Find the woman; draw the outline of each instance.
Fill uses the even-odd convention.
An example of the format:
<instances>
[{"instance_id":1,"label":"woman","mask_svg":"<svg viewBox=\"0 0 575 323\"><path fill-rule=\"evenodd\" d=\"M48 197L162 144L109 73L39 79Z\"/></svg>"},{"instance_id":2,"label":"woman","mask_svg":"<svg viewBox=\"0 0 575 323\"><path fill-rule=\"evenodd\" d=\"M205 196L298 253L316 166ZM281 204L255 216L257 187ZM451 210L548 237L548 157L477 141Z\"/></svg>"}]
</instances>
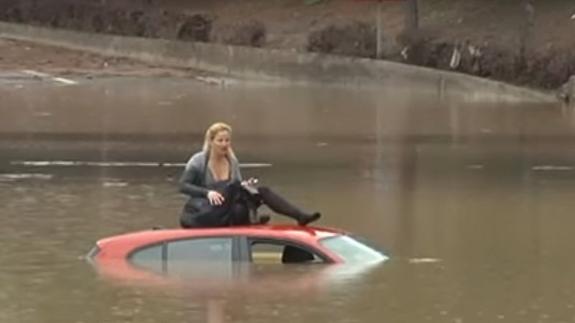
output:
<instances>
[{"instance_id":1,"label":"woman","mask_svg":"<svg viewBox=\"0 0 575 323\"><path fill-rule=\"evenodd\" d=\"M239 163L231 147L231 138L232 130L230 126L224 123L215 123L208 128L205 135L203 150L193 155L187 163L184 171L180 180L180 192L190 197L184 208L180 221L182 227L188 228L201 227L217 227L233 225L250 224L249 212L262 204L266 204L273 211L293 218L302 226L319 219L321 215L317 213L305 213L266 187L254 187L255 180L242 181Z\"/></svg>"}]
</instances>

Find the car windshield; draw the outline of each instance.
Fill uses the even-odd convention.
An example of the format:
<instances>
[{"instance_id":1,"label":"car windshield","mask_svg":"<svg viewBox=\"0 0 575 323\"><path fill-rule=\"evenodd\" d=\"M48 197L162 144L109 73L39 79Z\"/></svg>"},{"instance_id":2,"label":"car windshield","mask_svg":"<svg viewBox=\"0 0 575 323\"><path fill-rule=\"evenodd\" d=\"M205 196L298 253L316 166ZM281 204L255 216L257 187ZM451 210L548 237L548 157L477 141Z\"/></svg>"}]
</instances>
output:
<instances>
[{"instance_id":1,"label":"car windshield","mask_svg":"<svg viewBox=\"0 0 575 323\"><path fill-rule=\"evenodd\" d=\"M364 242L365 240L357 237L346 235L337 236L321 239L319 242L328 249L343 258L346 263L369 263L387 260L388 258L384 253Z\"/></svg>"}]
</instances>

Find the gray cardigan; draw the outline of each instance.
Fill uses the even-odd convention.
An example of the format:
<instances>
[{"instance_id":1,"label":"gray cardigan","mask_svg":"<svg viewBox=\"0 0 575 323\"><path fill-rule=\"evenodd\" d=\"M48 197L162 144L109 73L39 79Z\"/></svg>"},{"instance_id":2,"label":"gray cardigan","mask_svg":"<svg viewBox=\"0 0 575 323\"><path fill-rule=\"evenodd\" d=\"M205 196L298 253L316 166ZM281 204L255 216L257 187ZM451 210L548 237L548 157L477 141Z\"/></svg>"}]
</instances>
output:
<instances>
[{"instance_id":1,"label":"gray cardigan","mask_svg":"<svg viewBox=\"0 0 575 323\"><path fill-rule=\"evenodd\" d=\"M180 179L180 192L191 197L207 197L208 190L212 189L216 181L213 176L207 165L208 161L208 153L202 151L195 154L190 158ZM240 172L238 159L230 158L230 182L237 181L241 181L242 177Z\"/></svg>"}]
</instances>

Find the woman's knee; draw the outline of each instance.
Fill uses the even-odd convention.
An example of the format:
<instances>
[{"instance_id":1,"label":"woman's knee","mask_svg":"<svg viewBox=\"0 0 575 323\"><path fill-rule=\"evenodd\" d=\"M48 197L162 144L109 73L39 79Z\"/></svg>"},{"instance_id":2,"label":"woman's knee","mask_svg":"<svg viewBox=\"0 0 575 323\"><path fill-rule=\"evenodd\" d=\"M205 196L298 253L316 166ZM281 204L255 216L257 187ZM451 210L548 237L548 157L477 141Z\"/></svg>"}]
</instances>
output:
<instances>
[{"instance_id":1,"label":"woman's knee","mask_svg":"<svg viewBox=\"0 0 575 323\"><path fill-rule=\"evenodd\" d=\"M231 211L231 216L230 221L232 225L244 225L249 224L249 210L247 206L242 203L235 203L232 208Z\"/></svg>"},{"instance_id":2,"label":"woman's knee","mask_svg":"<svg viewBox=\"0 0 575 323\"><path fill-rule=\"evenodd\" d=\"M231 183L227 185L221 193L223 194L226 200L229 200L233 199L241 193L242 187L240 183L236 181Z\"/></svg>"},{"instance_id":3,"label":"woman's knee","mask_svg":"<svg viewBox=\"0 0 575 323\"><path fill-rule=\"evenodd\" d=\"M258 192L262 195L267 195L271 193L271 189L267 186L258 186Z\"/></svg>"},{"instance_id":4,"label":"woman's knee","mask_svg":"<svg viewBox=\"0 0 575 323\"><path fill-rule=\"evenodd\" d=\"M183 228L190 228L197 227L197 224L193 216L194 215L183 213L180 217L180 226Z\"/></svg>"}]
</instances>

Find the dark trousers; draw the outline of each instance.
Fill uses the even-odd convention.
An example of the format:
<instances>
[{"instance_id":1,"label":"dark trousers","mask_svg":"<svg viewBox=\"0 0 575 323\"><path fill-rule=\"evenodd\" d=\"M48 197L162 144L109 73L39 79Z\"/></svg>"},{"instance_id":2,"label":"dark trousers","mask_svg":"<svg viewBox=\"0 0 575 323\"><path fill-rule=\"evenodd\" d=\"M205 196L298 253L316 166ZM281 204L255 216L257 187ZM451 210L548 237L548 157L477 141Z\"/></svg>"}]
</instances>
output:
<instances>
[{"instance_id":1,"label":"dark trousers","mask_svg":"<svg viewBox=\"0 0 575 323\"><path fill-rule=\"evenodd\" d=\"M188 202L185 207L180 219L181 226L185 228L210 227L220 227L236 225L246 225L251 223L250 218L250 212L255 212L258 207L263 204L267 205L272 211L289 217L297 221L304 217L311 215L301 210L267 187L263 186L257 188L257 193L253 194L244 189L239 182L233 182L218 190L224 197L224 203L221 205L210 205L207 199L192 201Z\"/></svg>"}]
</instances>

